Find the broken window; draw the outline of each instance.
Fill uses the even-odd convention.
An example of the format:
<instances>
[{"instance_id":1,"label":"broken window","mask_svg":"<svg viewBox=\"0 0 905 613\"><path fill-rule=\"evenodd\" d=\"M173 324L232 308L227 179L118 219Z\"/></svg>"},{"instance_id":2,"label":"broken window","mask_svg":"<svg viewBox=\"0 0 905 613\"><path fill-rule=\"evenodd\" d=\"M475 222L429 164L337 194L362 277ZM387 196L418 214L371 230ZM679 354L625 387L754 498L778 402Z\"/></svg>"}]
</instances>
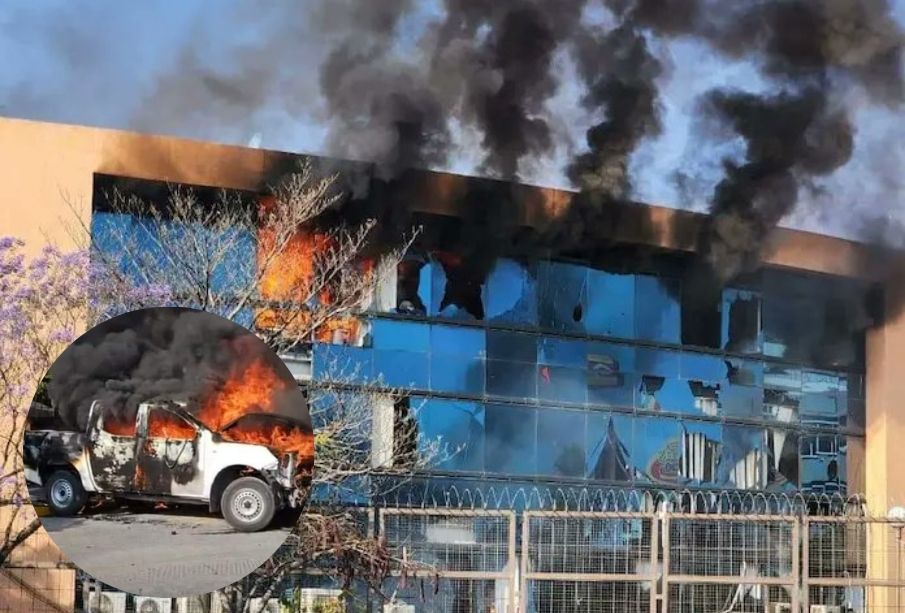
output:
<instances>
[{"instance_id":1,"label":"broken window","mask_svg":"<svg viewBox=\"0 0 905 613\"><path fill-rule=\"evenodd\" d=\"M398 313L410 315L427 315L428 307L431 303L431 277L432 270L426 257L415 255L407 255L398 265L396 275L396 293L395 308Z\"/></svg>"},{"instance_id":2,"label":"broken window","mask_svg":"<svg viewBox=\"0 0 905 613\"><path fill-rule=\"evenodd\" d=\"M509 259L498 259L488 276L484 286L483 299L486 317L490 321L534 325L538 324L537 301L537 273L535 265L526 265Z\"/></svg>"},{"instance_id":3,"label":"broken window","mask_svg":"<svg viewBox=\"0 0 905 613\"><path fill-rule=\"evenodd\" d=\"M572 411L549 408L542 408L539 413L538 430L538 474L553 476L583 477L585 473L586 451L586 413L579 411Z\"/></svg>"},{"instance_id":4,"label":"broken window","mask_svg":"<svg viewBox=\"0 0 905 613\"><path fill-rule=\"evenodd\" d=\"M681 341L682 345L696 346L717 349L721 347L720 339L721 311L720 288L710 277L690 275L683 282L681 288Z\"/></svg>"},{"instance_id":5,"label":"broken window","mask_svg":"<svg viewBox=\"0 0 905 613\"><path fill-rule=\"evenodd\" d=\"M197 431L195 427L183 418L165 410L159 409L151 409L148 414L147 432L148 438L178 439L176 440L191 440L195 438Z\"/></svg>"},{"instance_id":6,"label":"broken window","mask_svg":"<svg viewBox=\"0 0 905 613\"><path fill-rule=\"evenodd\" d=\"M484 316L484 306L482 300L482 288L484 280L480 270L462 259L459 255L446 252L435 252L431 264L431 314L450 319L473 319L482 320Z\"/></svg>"},{"instance_id":7,"label":"broken window","mask_svg":"<svg viewBox=\"0 0 905 613\"><path fill-rule=\"evenodd\" d=\"M537 474L538 459L537 452L538 411L535 409L504 405L491 404L486 406L485 421L486 428L485 451L485 470L499 474L530 475Z\"/></svg>"},{"instance_id":8,"label":"broken window","mask_svg":"<svg viewBox=\"0 0 905 613\"><path fill-rule=\"evenodd\" d=\"M765 442L765 435L762 429L747 426L733 425L723 425L719 485L743 489L762 489L766 485L767 477L766 471L768 459L764 446Z\"/></svg>"},{"instance_id":9,"label":"broken window","mask_svg":"<svg viewBox=\"0 0 905 613\"><path fill-rule=\"evenodd\" d=\"M762 417L764 413L763 364L759 362L736 359L724 359L723 363L726 373L720 396L722 415L750 418L754 419Z\"/></svg>"},{"instance_id":10,"label":"broken window","mask_svg":"<svg viewBox=\"0 0 905 613\"><path fill-rule=\"evenodd\" d=\"M635 277L635 338L652 341L677 344L681 342L680 333L680 319L681 315L678 297L680 293L679 283L676 279L639 275Z\"/></svg>"},{"instance_id":11,"label":"broken window","mask_svg":"<svg viewBox=\"0 0 905 613\"><path fill-rule=\"evenodd\" d=\"M678 451L679 459L678 475L680 484L695 486L712 486L717 484L717 470L720 463L722 442L722 433L720 424L716 423L696 422L681 422L681 437Z\"/></svg>"},{"instance_id":12,"label":"broken window","mask_svg":"<svg viewBox=\"0 0 905 613\"><path fill-rule=\"evenodd\" d=\"M762 349L761 334L761 303L760 296L754 292L735 289L727 289L723 292L722 301L721 334L721 345L725 350L736 353L751 354L760 353Z\"/></svg>"},{"instance_id":13,"label":"broken window","mask_svg":"<svg viewBox=\"0 0 905 613\"><path fill-rule=\"evenodd\" d=\"M588 311L588 269L582 266L555 262L540 262L538 266L539 284L538 315L541 326L548 329L578 332L585 331L585 318Z\"/></svg>"},{"instance_id":14,"label":"broken window","mask_svg":"<svg viewBox=\"0 0 905 613\"><path fill-rule=\"evenodd\" d=\"M791 430L779 428L769 428L766 435L767 439L767 454L768 458L767 471L767 490L781 492L790 492L796 490L799 484L799 440L798 433Z\"/></svg>"},{"instance_id":15,"label":"broken window","mask_svg":"<svg viewBox=\"0 0 905 613\"><path fill-rule=\"evenodd\" d=\"M801 398L801 390L802 370L768 363L764 366L764 415L770 420L785 423L797 423L799 419L799 410Z\"/></svg>"}]
</instances>

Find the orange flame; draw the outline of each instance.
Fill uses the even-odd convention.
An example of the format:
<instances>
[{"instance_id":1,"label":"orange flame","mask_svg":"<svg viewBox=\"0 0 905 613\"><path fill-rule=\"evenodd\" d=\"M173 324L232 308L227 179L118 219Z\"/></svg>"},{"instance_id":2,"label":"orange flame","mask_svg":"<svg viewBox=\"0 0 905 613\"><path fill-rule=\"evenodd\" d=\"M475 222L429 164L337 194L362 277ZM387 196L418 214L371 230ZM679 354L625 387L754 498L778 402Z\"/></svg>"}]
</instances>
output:
<instances>
[{"instance_id":1,"label":"orange flame","mask_svg":"<svg viewBox=\"0 0 905 613\"><path fill-rule=\"evenodd\" d=\"M273 412L274 394L289 388L289 383L278 376L275 371L259 358L243 369L234 371L220 389L205 399L198 418L213 430L220 431L223 426L244 415L253 412Z\"/></svg>"},{"instance_id":2,"label":"orange flame","mask_svg":"<svg viewBox=\"0 0 905 613\"><path fill-rule=\"evenodd\" d=\"M312 434L304 431L300 428L281 424L269 424L252 427L244 427L240 424L223 433L223 437L234 442L258 444L277 450L280 454L293 453L297 454L297 460L300 465L305 465L311 462L314 452L314 440Z\"/></svg>"},{"instance_id":3,"label":"orange flame","mask_svg":"<svg viewBox=\"0 0 905 613\"><path fill-rule=\"evenodd\" d=\"M162 438L182 440L190 440L194 438L196 433L195 429L181 418L165 411L157 410L152 410L149 415L149 420L148 427L149 437L156 438Z\"/></svg>"},{"instance_id":4,"label":"orange flame","mask_svg":"<svg viewBox=\"0 0 905 613\"><path fill-rule=\"evenodd\" d=\"M136 432L136 423L134 418L130 420L109 413L104 415L103 420L103 430L108 433L115 436L130 437L134 437Z\"/></svg>"}]
</instances>

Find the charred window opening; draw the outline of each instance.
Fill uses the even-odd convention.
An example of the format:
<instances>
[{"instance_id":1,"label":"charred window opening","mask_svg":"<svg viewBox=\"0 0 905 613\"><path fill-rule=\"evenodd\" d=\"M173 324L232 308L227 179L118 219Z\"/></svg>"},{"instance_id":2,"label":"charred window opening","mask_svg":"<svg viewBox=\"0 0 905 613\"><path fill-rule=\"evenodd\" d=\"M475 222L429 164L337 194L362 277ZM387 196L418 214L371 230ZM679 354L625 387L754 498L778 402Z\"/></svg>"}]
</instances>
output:
<instances>
[{"instance_id":1,"label":"charred window opening","mask_svg":"<svg viewBox=\"0 0 905 613\"><path fill-rule=\"evenodd\" d=\"M754 353L760 351L760 297L753 293L736 290L727 290L724 295L723 314L723 347L728 351L739 353Z\"/></svg>"},{"instance_id":2,"label":"charred window opening","mask_svg":"<svg viewBox=\"0 0 905 613\"><path fill-rule=\"evenodd\" d=\"M117 213L122 211L118 198L134 199L151 206L166 220L172 212L172 197L175 192L191 193L193 200L199 209L207 210L229 206L235 211L249 215L252 220L256 217L258 205L258 195L250 191L234 189L226 190L215 187L183 183L175 184L170 182L114 175L95 173L93 185L92 208L95 213Z\"/></svg>"},{"instance_id":3,"label":"charred window opening","mask_svg":"<svg viewBox=\"0 0 905 613\"><path fill-rule=\"evenodd\" d=\"M415 414L411 407L409 397L395 400L393 407L393 456L392 467L397 468L404 468L409 467L416 463L418 455L419 424Z\"/></svg>"},{"instance_id":4,"label":"charred window opening","mask_svg":"<svg viewBox=\"0 0 905 613\"><path fill-rule=\"evenodd\" d=\"M681 294L681 343L685 345L715 348L720 348L721 322L721 307L720 292L717 287L709 283L697 282L693 279L686 279L682 285Z\"/></svg>"},{"instance_id":5,"label":"charred window opening","mask_svg":"<svg viewBox=\"0 0 905 613\"><path fill-rule=\"evenodd\" d=\"M103 431L115 436L134 437L136 433L136 421L134 417L120 415L110 412L106 412L99 421L99 425Z\"/></svg>"},{"instance_id":6,"label":"charred window opening","mask_svg":"<svg viewBox=\"0 0 905 613\"><path fill-rule=\"evenodd\" d=\"M689 388L691 393L694 398L695 408L699 412L712 417L718 414L720 407L720 390L721 388L719 384L709 384L704 381L688 381Z\"/></svg>"},{"instance_id":7,"label":"charred window opening","mask_svg":"<svg viewBox=\"0 0 905 613\"><path fill-rule=\"evenodd\" d=\"M427 263L425 258L415 257L407 257L398 264L397 273L396 308L397 313L413 315L427 315L430 296L421 296L422 277Z\"/></svg>"},{"instance_id":8,"label":"charred window opening","mask_svg":"<svg viewBox=\"0 0 905 613\"><path fill-rule=\"evenodd\" d=\"M440 263L445 274L445 289L438 305L438 309L441 316L456 317L464 313L478 320L482 320L484 316L484 307L482 299L482 289L484 281L484 275L474 267L457 255L444 252L438 252L434 255Z\"/></svg>"}]
</instances>

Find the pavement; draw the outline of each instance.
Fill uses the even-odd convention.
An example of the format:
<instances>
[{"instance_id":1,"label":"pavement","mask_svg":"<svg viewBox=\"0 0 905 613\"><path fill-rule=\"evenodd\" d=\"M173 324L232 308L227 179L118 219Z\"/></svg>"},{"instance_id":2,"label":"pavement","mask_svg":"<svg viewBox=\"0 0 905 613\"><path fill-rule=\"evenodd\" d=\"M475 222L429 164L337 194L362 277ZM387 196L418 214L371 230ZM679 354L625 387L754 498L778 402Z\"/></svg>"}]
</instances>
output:
<instances>
[{"instance_id":1,"label":"pavement","mask_svg":"<svg viewBox=\"0 0 905 613\"><path fill-rule=\"evenodd\" d=\"M184 596L210 592L241 579L264 563L284 541L290 532L289 521L277 522L270 529L255 533L236 532L219 516L208 514L203 507L169 507L164 510L155 510L153 506L127 507L102 505L70 518L46 516L40 519L52 539L73 563L97 579L119 590L141 595L168 597Z\"/></svg>"}]
</instances>

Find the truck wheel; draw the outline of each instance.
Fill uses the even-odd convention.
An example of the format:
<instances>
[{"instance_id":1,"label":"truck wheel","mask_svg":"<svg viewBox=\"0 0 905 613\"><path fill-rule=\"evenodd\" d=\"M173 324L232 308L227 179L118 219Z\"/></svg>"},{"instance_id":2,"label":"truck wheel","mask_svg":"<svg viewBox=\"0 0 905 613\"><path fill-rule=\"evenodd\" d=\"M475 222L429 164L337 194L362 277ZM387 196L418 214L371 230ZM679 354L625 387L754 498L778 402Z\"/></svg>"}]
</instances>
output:
<instances>
[{"instance_id":1,"label":"truck wheel","mask_svg":"<svg viewBox=\"0 0 905 613\"><path fill-rule=\"evenodd\" d=\"M266 528L270 523L275 513L276 505L273 492L267 483L257 477L241 477L230 483L224 491L221 500L221 509L224 518L234 529L245 532L254 532Z\"/></svg>"},{"instance_id":2,"label":"truck wheel","mask_svg":"<svg viewBox=\"0 0 905 613\"><path fill-rule=\"evenodd\" d=\"M66 517L75 515L83 508L87 500L87 495L77 474L67 470L57 470L46 480L46 496L47 502L54 515Z\"/></svg>"}]
</instances>

